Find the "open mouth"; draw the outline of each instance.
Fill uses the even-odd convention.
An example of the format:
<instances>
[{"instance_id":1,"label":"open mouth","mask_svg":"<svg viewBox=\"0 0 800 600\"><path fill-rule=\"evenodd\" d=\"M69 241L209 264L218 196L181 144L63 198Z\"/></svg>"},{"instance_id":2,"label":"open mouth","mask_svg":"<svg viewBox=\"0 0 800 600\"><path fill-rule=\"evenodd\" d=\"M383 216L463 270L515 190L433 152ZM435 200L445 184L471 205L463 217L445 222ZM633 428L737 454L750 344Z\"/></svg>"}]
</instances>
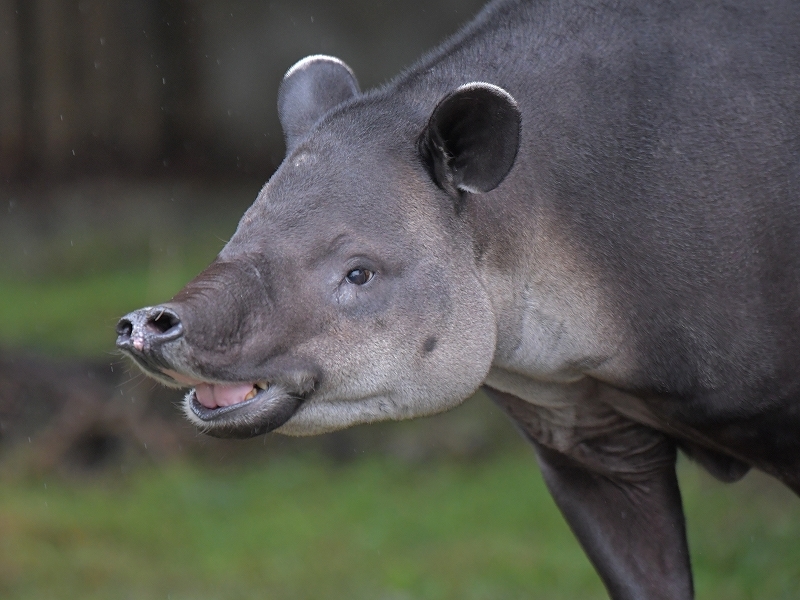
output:
<instances>
[{"instance_id":1,"label":"open mouth","mask_svg":"<svg viewBox=\"0 0 800 600\"><path fill-rule=\"evenodd\" d=\"M301 404L301 398L291 394L282 385L266 382L241 384L222 384L200 383L186 395L184 402L184 410L187 417L204 432L214 436L243 438L250 437L271 431L279 427L292 417Z\"/></svg>"},{"instance_id":2,"label":"open mouth","mask_svg":"<svg viewBox=\"0 0 800 600\"><path fill-rule=\"evenodd\" d=\"M191 409L197 417L204 421L209 421L257 402L265 396L270 387L269 382L260 382L253 384L223 385L217 384L198 384L190 393Z\"/></svg>"}]
</instances>

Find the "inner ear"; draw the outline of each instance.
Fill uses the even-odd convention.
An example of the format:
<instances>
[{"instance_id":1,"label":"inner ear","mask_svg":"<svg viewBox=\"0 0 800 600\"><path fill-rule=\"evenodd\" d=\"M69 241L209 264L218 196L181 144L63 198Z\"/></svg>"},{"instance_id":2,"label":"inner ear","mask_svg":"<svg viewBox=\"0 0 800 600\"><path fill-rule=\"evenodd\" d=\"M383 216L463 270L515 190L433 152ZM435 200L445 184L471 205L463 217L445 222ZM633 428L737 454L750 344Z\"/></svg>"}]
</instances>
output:
<instances>
[{"instance_id":1,"label":"inner ear","mask_svg":"<svg viewBox=\"0 0 800 600\"><path fill-rule=\"evenodd\" d=\"M456 195L460 192L488 192L500 184L513 166L519 146L521 116L517 103L510 94L498 86L481 82L474 82L462 86L444 97L434 109L426 127L419 139L419 150L422 158L437 185L449 193Z\"/></svg>"},{"instance_id":2,"label":"inner ear","mask_svg":"<svg viewBox=\"0 0 800 600\"><path fill-rule=\"evenodd\" d=\"M334 57L322 55L314 55L302 59L289 69L282 80L278 93L278 110L280 121L285 137L288 154L322 116L336 106L360 93L358 83L351 69L342 61Z\"/></svg>"}]
</instances>

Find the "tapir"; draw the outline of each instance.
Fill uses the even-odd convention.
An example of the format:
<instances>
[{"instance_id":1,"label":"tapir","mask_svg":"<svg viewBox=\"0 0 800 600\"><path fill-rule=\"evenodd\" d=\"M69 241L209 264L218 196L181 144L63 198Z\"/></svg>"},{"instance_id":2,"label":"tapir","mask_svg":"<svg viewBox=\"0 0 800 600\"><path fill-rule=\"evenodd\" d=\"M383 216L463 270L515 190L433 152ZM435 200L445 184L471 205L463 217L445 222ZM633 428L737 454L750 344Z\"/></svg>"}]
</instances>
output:
<instances>
[{"instance_id":1,"label":"tapir","mask_svg":"<svg viewBox=\"0 0 800 600\"><path fill-rule=\"evenodd\" d=\"M309 56L288 69L279 89L278 110L287 148L285 157L213 263L167 303L131 312L118 323L118 347L149 375L170 386L190 388L182 404L186 415L201 430L217 437L248 437L271 431L292 435L318 434L360 423L424 416L454 407L482 386L531 442L550 492L614 599L685 599L693 597L693 584L675 463L678 449L723 481L736 481L755 466L800 492L800 3L793 0L497 0L449 40L382 87L362 93L350 67L332 56Z\"/></svg>"}]
</instances>

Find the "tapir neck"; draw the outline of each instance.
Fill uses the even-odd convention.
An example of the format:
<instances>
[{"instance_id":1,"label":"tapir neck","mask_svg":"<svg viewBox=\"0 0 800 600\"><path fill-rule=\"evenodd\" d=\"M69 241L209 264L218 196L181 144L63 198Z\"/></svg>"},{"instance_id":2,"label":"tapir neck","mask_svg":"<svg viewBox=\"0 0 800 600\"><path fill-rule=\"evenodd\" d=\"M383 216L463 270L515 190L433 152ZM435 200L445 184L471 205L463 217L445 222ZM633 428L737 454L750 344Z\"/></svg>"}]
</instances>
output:
<instances>
[{"instance_id":1,"label":"tapir neck","mask_svg":"<svg viewBox=\"0 0 800 600\"><path fill-rule=\"evenodd\" d=\"M524 183L521 175L513 173L495 192L468 199L467 216L472 224L476 254L476 267L490 295L497 321L498 341L493 368L513 372L542 381L563 382L574 381L588 375L613 383L623 380L633 369L632 358L622 351L625 332L615 317L613 298L604 293L604 284L588 259L570 244L555 215L550 214L537 199L513 191Z\"/></svg>"}]
</instances>

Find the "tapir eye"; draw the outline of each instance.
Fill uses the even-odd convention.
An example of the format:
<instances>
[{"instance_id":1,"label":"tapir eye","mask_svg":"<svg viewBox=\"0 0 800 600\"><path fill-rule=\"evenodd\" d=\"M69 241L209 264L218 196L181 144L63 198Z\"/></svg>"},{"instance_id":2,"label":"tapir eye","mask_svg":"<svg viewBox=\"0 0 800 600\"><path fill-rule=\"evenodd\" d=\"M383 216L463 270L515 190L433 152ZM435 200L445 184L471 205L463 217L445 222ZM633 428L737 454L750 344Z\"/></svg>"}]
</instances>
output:
<instances>
[{"instance_id":1,"label":"tapir eye","mask_svg":"<svg viewBox=\"0 0 800 600\"><path fill-rule=\"evenodd\" d=\"M356 268L348 272L346 276L346 280L350 283L356 285L363 285L370 281L374 277L374 272L367 269L360 268Z\"/></svg>"}]
</instances>

